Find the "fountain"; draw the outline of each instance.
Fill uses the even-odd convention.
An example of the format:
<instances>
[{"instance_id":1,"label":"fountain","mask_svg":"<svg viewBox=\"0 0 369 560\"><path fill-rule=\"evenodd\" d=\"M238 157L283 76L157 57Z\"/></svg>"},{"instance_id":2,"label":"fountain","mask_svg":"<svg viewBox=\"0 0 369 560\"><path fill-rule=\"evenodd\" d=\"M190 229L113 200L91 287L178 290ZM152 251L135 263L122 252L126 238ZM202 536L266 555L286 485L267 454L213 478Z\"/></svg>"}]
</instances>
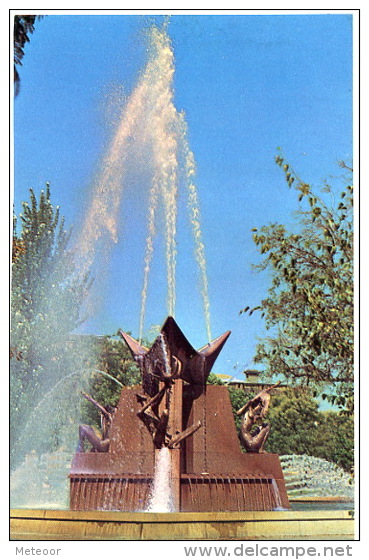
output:
<instances>
[{"instance_id":1,"label":"fountain","mask_svg":"<svg viewBox=\"0 0 369 560\"><path fill-rule=\"evenodd\" d=\"M93 451L77 451L73 457L70 473L70 510L56 511L41 509L13 510L11 521L13 539L65 539L142 540L229 539L258 540L304 538L323 540L331 538L352 539L354 522L350 511L288 511L289 504L279 456L262 452L262 443L251 440L252 450L242 454L236 432L227 387L205 384L210 371L230 332L226 333L196 351L187 340L173 318L169 316L150 349L143 346L126 333L121 334L141 369L142 384L135 387L123 387L117 409L113 414L106 448ZM241 408L246 426L251 416L263 418L270 396L267 388Z\"/></svg>"},{"instance_id":2,"label":"fountain","mask_svg":"<svg viewBox=\"0 0 369 560\"><path fill-rule=\"evenodd\" d=\"M105 539L155 540L164 539L260 539L334 535L353 535L353 521L348 515L320 512L318 526L310 514L287 511L289 504L279 456L262 452L268 429L262 425L262 436L254 438L253 421L244 423L243 439L250 446L249 453L242 453L236 431L227 387L207 384L208 375L230 332L211 341L208 289L197 192L193 179L195 169L194 158L188 144L185 117L174 108L172 82L174 70L172 47L165 27L150 30L149 60L133 92L123 109L121 120L92 189L92 197L76 243L81 275L90 269L97 255L106 255L109 242L117 242L119 211L127 174L134 172L129 167L136 159L149 178L147 226L139 333L138 341L124 332L120 333L141 370L141 386L122 388L118 405L108 421L110 425L102 446L97 446L94 451L85 451L81 442L73 457L69 472L69 510L62 507L57 510L32 502L25 504L29 509L13 509L11 513L12 539L80 540ZM177 249L176 240L178 185L182 180L187 189L189 215L195 247L195 258L199 266L202 296L208 343L198 351L193 348L175 321L176 281L175 276ZM160 216L164 216L164 230L168 316L150 350L142 345L142 340L155 238ZM268 397L264 394L248 402L245 411L260 419L266 411ZM30 456L27 463L35 470L40 468L35 457ZM25 480L26 464L18 478ZM90 431L82 431L83 437L88 439ZM179 180L181 165L185 176Z\"/></svg>"},{"instance_id":3,"label":"fountain","mask_svg":"<svg viewBox=\"0 0 369 560\"><path fill-rule=\"evenodd\" d=\"M150 488L158 483L155 475L162 477L167 474L166 486L172 491L171 508L178 512L231 511L268 511L278 508L290 508L278 455L266 453L242 453L236 431L227 387L206 384L208 375L230 332L224 334L197 351L189 343L173 318L169 316L149 351L126 333L121 334L142 371L142 387L122 388L120 401L111 426L109 450L105 453L77 452L73 458L70 475L71 491L71 510L102 509L128 511L150 510ZM167 468L163 468L162 452L166 460ZM110 499L106 502L106 492L111 493Z\"/></svg>"},{"instance_id":4,"label":"fountain","mask_svg":"<svg viewBox=\"0 0 369 560\"><path fill-rule=\"evenodd\" d=\"M304 455L282 455L280 458L282 467L284 474L286 486L290 498L294 500L322 500L331 498L331 500L353 502L354 500L354 490L353 477L338 466L326 460L316 457Z\"/></svg>"}]
</instances>

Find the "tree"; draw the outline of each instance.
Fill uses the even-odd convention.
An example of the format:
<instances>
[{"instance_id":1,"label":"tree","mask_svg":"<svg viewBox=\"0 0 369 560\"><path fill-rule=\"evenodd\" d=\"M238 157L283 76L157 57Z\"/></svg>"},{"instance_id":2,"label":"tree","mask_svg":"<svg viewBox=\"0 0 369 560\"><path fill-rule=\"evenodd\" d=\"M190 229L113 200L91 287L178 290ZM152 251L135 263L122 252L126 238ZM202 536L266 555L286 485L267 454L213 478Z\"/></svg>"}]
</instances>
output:
<instances>
[{"instance_id":1,"label":"tree","mask_svg":"<svg viewBox=\"0 0 369 560\"><path fill-rule=\"evenodd\" d=\"M223 381L215 374L211 372L208 377L206 382L207 384L216 385L224 385Z\"/></svg>"},{"instance_id":2,"label":"tree","mask_svg":"<svg viewBox=\"0 0 369 560\"><path fill-rule=\"evenodd\" d=\"M24 48L26 43L29 42L29 35L33 33L35 21L43 17L44 16L26 15L20 15L18 16L14 16L14 29L13 33L14 53L14 75L15 95L18 95L20 87L20 77L16 65L22 65L22 60L24 56Z\"/></svg>"},{"instance_id":3,"label":"tree","mask_svg":"<svg viewBox=\"0 0 369 560\"><path fill-rule=\"evenodd\" d=\"M247 307L240 312L252 314L257 308L265 319L267 329L271 331L271 335L261 340L257 347L255 362L264 364L268 376L279 374L300 384L312 387L324 397L349 412L353 413L353 354L354 332L353 301L353 188L347 177L343 177L346 185L339 194L339 201L335 202L333 190L329 185L325 185L320 196L309 184L301 180L285 158L278 154L275 161L284 171L288 186L297 189L299 205L295 231L289 232L285 226L277 223L253 229L253 239L264 260L255 267L258 271L268 270L271 274L271 286L265 299L253 309ZM341 167L346 171L353 171L341 161ZM332 197L333 203L329 205L324 199Z\"/></svg>"},{"instance_id":4,"label":"tree","mask_svg":"<svg viewBox=\"0 0 369 560\"><path fill-rule=\"evenodd\" d=\"M47 423L46 412L50 412L49 423L57 417L53 389L57 387L58 396L62 397L68 378L72 381L74 372L96 364L86 340L81 338L77 345L71 343L70 335L81 321L81 307L90 285L88 274L80 275L76 266L74 254L68 247L71 232L66 231L58 208L54 208L51 202L49 184L37 200L33 190L30 191L30 203L23 202L23 211L18 218L14 217L11 310L11 388L10 393L11 415L11 438L13 445L18 441L31 416L35 416L38 405L43 415L42 422ZM59 412L66 417L73 406L66 396L65 414L59 401ZM17 231L18 219L21 224L21 231Z\"/></svg>"},{"instance_id":5,"label":"tree","mask_svg":"<svg viewBox=\"0 0 369 560\"><path fill-rule=\"evenodd\" d=\"M130 352L122 339L116 337L116 335L108 335L100 337L95 337L97 364L95 371L92 377L90 390L93 397L99 402L104 405L117 406L119 399L122 385L125 386L137 385L141 383L141 373ZM97 409L90 404L86 402L83 408L83 422L90 424L99 424L99 415Z\"/></svg>"},{"instance_id":6,"label":"tree","mask_svg":"<svg viewBox=\"0 0 369 560\"><path fill-rule=\"evenodd\" d=\"M318 402L307 388L301 387L295 389L289 388L273 397L267 420L271 426L270 435L266 445L266 451L283 455L307 455L322 458L334 463L350 472L354 463L354 421L352 417L333 411L320 411Z\"/></svg>"},{"instance_id":7,"label":"tree","mask_svg":"<svg viewBox=\"0 0 369 560\"><path fill-rule=\"evenodd\" d=\"M299 389L295 389L289 388L273 397L268 417L271 427L270 435L266 445L266 450L270 452L284 455L297 454L305 454L313 456L317 456L316 442L320 443L318 402L312 398L309 390L300 387Z\"/></svg>"},{"instance_id":8,"label":"tree","mask_svg":"<svg viewBox=\"0 0 369 560\"><path fill-rule=\"evenodd\" d=\"M332 411L320 412L319 425L320 437L316 445L315 455L329 461L333 462L348 472L352 472L354 463L354 417L345 415Z\"/></svg>"}]
</instances>

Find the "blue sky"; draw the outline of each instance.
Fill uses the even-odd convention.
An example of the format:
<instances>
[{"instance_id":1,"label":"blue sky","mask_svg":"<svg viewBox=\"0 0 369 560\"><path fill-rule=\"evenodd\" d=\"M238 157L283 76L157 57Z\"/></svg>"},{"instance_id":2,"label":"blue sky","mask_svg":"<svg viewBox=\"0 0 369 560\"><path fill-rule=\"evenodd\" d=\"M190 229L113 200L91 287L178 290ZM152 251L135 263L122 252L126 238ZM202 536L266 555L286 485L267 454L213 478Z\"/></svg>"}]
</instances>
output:
<instances>
[{"instance_id":1,"label":"blue sky","mask_svg":"<svg viewBox=\"0 0 369 560\"><path fill-rule=\"evenodd\" d=\"M257 339L265 334L263 323L258 316L239 315L239 310L247 305L256 305L267 293L269 277L254 272L251 265L258 262L258 254L252 240L251 229L274 222L290 223L298 202L295 192L288 190L281 169L273 162L279 145L304 181L317 185L339 174L337 160L352 161L352 17L348 14L300 14L292 15L172 15L168 29L173 45L175 60L174 90L176 109L185 111L190 144L197 163L196 179L200 200L209 286L211 325L214 338L227 330L232 332L213 370L239 377L244 367L251 367ZM152 23L162 24L163 16L133 15L48 15L37 23L20 69L21 90L14 103L14 187L16 212L20 210L20 201L28 199L28 189L33 188L37 193L50 181L53 202L59 205L68 225L77 230L88 200L89 189L116 122L113 100L120 96L129 96L146 61L146 31ZM112 251L95 289L101 291L92 314L83 331L106 335L122 328L138 336L141 280L144 261L135 240L142 236L139 198L122 209L120 239ZM178 232L178 257L176 321L197 349L207 342L195 264L191 251L192 242L180 217ZM161 255L155 254L145 328L163 323L166 315L165 298L162 294Z\"/></svg>"}]
</instances>

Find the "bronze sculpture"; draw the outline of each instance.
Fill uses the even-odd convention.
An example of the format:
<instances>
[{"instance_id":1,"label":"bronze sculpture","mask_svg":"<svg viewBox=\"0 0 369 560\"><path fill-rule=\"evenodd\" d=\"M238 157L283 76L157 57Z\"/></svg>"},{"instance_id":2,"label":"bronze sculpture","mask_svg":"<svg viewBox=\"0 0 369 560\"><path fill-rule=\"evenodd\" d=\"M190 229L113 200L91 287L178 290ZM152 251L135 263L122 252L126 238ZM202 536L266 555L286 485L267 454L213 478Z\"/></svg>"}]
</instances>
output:
<instances>
[{"instance_id":1,"label":"bronze sculpture","mask_svg":"<svg viewBox=\"0 0 369 560\"><path fill-rule=\"evenodd\" d=\"M246 403L241 409L237 411L237 415L245 414L241 426L240 432L241 440L246 450L251 453L264 453L264 447L270 432L270 425L263 421L261 425L257 424L264 419L267 413L269 406L271 397L270 393L272 389L278 386L280 382L266 389L264 389Z\"/></svg>"},{"instance_id":2,"label":"bronze sculpture","mask_svg":"<svg viewBox=\"0 0 369 560\"><path fill-rule=\"evenodd\" d=\"M89 395L82 391L82 395L89 401L97 407L100 413L101 423L101 433L97 433L93 426L85 425L79 425L79 440L77 448L77 452L84 452L85 448L85 439L91 444L93 452L101 452L103 453L108 452L110 443L109 433L113 418L117 408L108 405L104 407Z\"/></svg>"},{"instance_id":3,"label":"bronze sculpture","mask_svg":"<svg viewBox=\"0 0 369 560\"><path fill-rule=\"evenodd\" d=\"M224 386L207 384L209 373L230 332L226 333L197 351L192 347L172 317L168 317L150 349L144 347L126 333L121 333L136 361L141 366L142 386L122 388L120 399L109 432L109 445L106 453L77 452L73 459L70 474L71 495L70 506L72 510L101 509L127 511L143 511L148 506L157 457L165 447L169 450L170 466L170 483L175 511L243 511L270 510L282 503L285 508L289 507L281 466L277 455L269 453L242 453L234 422L228 388ZM267 391L253 398L246 410L255 409L260 418L266 412L270 396Z\"/></svg>"},{"instance_id":4,"label":"bronze sculpture","mask_svg":"<svg viewBox=\"0 0 369 560\"><path fill-rule=\"evenodd\" d=\"M204 386L214 363L230 334L230 330L198 350L195 350L179 328L173 317L167 317L159 335L149 349L141 345L129 335L120 330L120 334L129 348L133 357L140 367L142 373L144 390L151 396L155 396L160 381L168 383L176 379L181 379L193 385Z\"/></svg>"},{"instance_id":5,"label":"bronze sculpture","mask_svg":"<svg viewBox=\"0 0 369 560\"><path fill-rule=\"evenodd\" d=\"M170 397L176 379L180 379L198 386L202 392L212 366L230 333L226 333L197 351L189 343L172 317L168 317L159 335L149 349L142 346L134 339L122 331L120 333L130 350L133 357L140 367L143 381L142 385L144 390L151 398L149 399L143 395L136 395L142 402L147 401L137 415L143 422L152 436L155 447L160 448L164 446L172 448L177 447L179 443L191 435L201 427L203 422L199 421L181 432L177 431L171 434L167 430L169 419ZM164 407L159 411L161 402L165 401ZM159 384L163 385L159 390Z\"/></svg>"}]
</instances>

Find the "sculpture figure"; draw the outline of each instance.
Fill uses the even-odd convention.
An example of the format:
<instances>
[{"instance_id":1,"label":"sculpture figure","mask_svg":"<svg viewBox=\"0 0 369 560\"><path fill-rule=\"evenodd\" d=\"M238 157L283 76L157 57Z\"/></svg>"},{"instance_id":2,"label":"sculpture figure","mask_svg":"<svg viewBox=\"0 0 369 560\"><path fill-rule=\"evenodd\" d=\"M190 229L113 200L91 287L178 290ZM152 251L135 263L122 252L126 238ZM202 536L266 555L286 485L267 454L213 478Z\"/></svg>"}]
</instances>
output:
<instances>
[{"instance_id":1,"label":"sculpture figure","mask_svg":"<svg viewBox=\"0 0 369 560\"><path fill-rule=\"evenodd\" d=\"M88 425L79 425L79 442L77 448L77 452L84 452L85 444L86 439L92 446L91 452L108 452L110 443L109 432L114 414L115 414L116 408L109 405L105 407L103 406L86 393L82 392L82 395L99 409L101 418L101 434L92 426Z\"/></svg>"},{"instance_id":2,"label":"sculpture figure","mask_svg":"<svg viewBox=\"0 0 369 560\"><path fill-rule=\"evenodd\" d=\"M266 416L269 406L271 397L270 392L271 390L280 384L280 381L278 383L266 389L264 389L246 403L241 409L237 411L237 415L244 414L240 432L241 440L247 451L251 453L264 453L264 447L270 432L270 425L266 422L262 422L261 425L258 425Z\"/></svg>"},{"instance_id":3,"label":"sculpture figure","mask_svg":"<svg viewBox=\"0 0 369 560\"><path fill-rule=\"evenodd\" d=\"M167 391L168 387L170 387L170 383L164 385L161 390L158 391L154 397L148 398L143 395L139 394L136 395L137 399L143 404L142 408L137 412L137 416L142 420L152 436L155 447L160 449L163 445L167 445L170 437L167 432L167 428L169 417L169 411L167 407L162 410L161 415L159 411L159 405Z\"/></svg>"}]
</instances>

